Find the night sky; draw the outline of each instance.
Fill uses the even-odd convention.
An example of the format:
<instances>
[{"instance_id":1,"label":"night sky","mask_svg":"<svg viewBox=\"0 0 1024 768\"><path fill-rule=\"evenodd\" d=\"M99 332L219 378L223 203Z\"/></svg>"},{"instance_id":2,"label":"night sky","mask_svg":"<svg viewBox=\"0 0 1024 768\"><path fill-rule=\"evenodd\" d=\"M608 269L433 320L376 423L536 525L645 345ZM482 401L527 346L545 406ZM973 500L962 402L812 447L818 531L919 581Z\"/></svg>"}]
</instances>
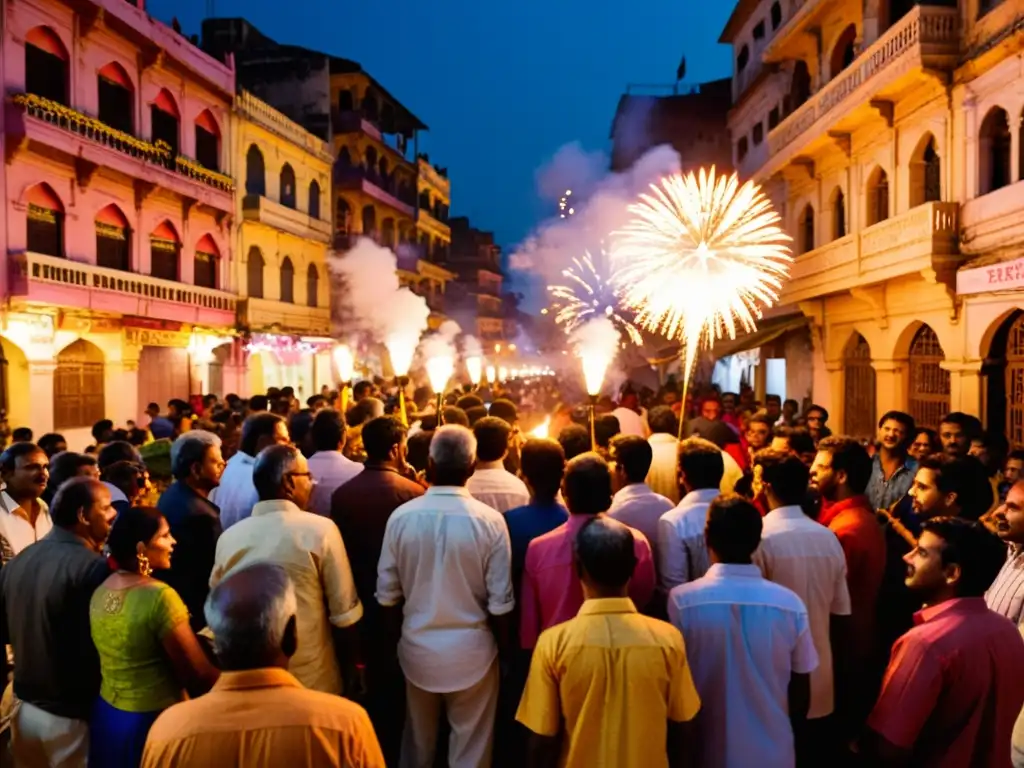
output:
<instances>
[{"instance_id":1,"label":"night sky","mask_svg":"<svg viewBox=\"0 0 1024 768\"><path fill-rule=\"evenodd\" d=\"M659 0L637 3L584 0L524 0L520 2L483 2L476 0L305 0L271 3L266 0L216 0L215 13L220 16L245 16L264 33L281 42L302 45L355 60L431 128L419 142L435 164L448 168L453 187L452 215L468 215L476 227L493 230L507 252L556 208L555 202L539 200L534 173L564 144L577 140L587 149L608 149L610 127L618 99L628 83L671 84L681 55L687 55L687 83L727 76L730 70L730 50L716 42L734 4L718 0ZM149 13L167 22L176 13L186 33L198 32L207 0L148 0Z\"/></svg>"}]
</instances>

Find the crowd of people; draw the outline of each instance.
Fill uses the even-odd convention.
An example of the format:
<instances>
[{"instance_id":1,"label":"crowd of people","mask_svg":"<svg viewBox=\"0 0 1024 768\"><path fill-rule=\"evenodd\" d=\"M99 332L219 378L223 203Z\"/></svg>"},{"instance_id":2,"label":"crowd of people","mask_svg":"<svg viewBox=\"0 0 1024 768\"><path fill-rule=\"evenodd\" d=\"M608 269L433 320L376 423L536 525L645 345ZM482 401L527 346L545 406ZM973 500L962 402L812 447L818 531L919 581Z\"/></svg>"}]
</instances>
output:
<instances>
[{"instance_id":1,"label":"crowd of people","mask_svg":"<svg viewBox=\"0 0 1024 768\"><path fill-rule=\"evenodd\" d=\"M950 413L932 432L901 411L885 413L871 442L833 435L821 406L705 389L683 401L672 384L657 392L625 386L593 409L564 402L558 383L545 379L448 394L438 412L428 391L362 380L343 396L325 391L302 406L288 387L257 396L150 405L147 425L98 423L88 450L74 453L61 436L16 429L0 458L0 635L7 646L10 682L1 707L16 766L404 766L722 767L831 766L1024 767L1024 457L966 413Z\"/></svg>"}]
</instances>

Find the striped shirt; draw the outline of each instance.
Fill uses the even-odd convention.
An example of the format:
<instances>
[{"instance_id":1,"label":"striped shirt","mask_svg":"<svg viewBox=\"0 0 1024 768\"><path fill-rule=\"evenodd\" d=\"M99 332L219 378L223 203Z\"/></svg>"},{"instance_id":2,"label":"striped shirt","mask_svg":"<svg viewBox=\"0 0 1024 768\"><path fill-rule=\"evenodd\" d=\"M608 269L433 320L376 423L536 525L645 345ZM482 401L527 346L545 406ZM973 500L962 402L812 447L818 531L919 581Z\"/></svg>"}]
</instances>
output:
<instances>
[{"instance_id":1,"label":"striped shirt","mask_svg":"<svg viewBox=\"0 0 1024 768\"><path fill-rule=\"evenodd\" d=\"M847 570L844 552L835 533L805 515L798 505L774 509L764 518L761 544L753 558L766 578L791 590L799 596L807 608L811 631L820 664L811 674L811 700L808 718L822 718L834 711L834 687L830 631L830 615L851 615L851 603L847 582Z\"/></svg>"},{"instance_id":2,"label":"striped shirt","mask_svg":"<svg viewBox=\"0 0 1024 768\"><path fill-rule=\"evenodd\" d=\"M1008 550L1007 559L996 578L986 593L985 599L989 609L1007 618L1024 629L1024 544L1010 544Z\"/></svg>"}]
</instances>

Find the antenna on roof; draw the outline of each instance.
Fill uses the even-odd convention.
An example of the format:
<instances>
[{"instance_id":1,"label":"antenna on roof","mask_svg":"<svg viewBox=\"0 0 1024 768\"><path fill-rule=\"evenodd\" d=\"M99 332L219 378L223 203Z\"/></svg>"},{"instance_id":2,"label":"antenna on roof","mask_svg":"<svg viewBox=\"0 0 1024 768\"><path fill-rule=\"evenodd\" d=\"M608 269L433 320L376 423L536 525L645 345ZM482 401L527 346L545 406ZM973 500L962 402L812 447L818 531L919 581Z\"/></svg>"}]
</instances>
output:
<instances>
[{"instance_id":1,"label":"antenna on roof","mask_svg":"<svg viewBox=\"0 0 1024 768\"><path fill-rule=\"evenodd\" d=\"M679 83L686 77L686 58L684 54L681 58L676 74L676 83L674 89L674 93L677 94ZM209 0L212 4L213 0Z\"/></svg>"}]
</instances>

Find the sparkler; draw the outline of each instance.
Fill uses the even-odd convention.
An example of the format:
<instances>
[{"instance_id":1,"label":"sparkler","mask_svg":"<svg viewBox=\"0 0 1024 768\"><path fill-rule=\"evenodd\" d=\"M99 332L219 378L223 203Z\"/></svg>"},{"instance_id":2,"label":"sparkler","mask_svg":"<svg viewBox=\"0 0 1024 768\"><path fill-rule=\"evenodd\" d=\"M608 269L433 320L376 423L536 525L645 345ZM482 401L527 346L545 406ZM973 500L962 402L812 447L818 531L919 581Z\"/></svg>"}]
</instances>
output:
<instances>
[{"instance_id":1,"label":"sparkler","mask_svg":"<svg viewBox=\"0 0 1024 768\"><path fill-rule=\"evenodd\" d=\"M573 258L573 266L563 270L562 274L567 280L566 284L550 285L547 289L552 298L556 324L563 326L569 335L587 321L604 316L611 320L621 334L638 346L643 344L643 337L634 323L619 310L620 298L615 288L603 278L595 266L593 258L588 250L582 258Z\"/></svg>"},{"instance_id":2,"label":"sparkler","mask_svg":"<svg viewBox=\"0 0 1024 768\"><path fill-rule=\"evenodd\" d=\"M603 385L606 372L619 347L619 335L611 320L602 316L579 327L573 334L571 341L581 362L583 372L585 387L590 397L589 416L592 446L592 450L596 450L595 409L597 398Z\"/></svg>"},{"instance_id":3,"label":"sparkler","mask_svg":"<svg viewBox=\"0 0 1024 768\"><path fill-rule=\"evenodd\" d=\"M625 305L636 312L636 323L648 330L682 342L684 396L698 352L726 334L733 340L740 330L753 331L765 308L773 306L792 259L787 243L792 239L780 228L780 218L761 188L749 181L741 185L737 176L717 175L714 169L684 176L677 174L663 179L628 209L634 218L616 233L612 257L615 284Z\"/></svg>"},{"instance_id":4,"label":"sparkler","mask_svg":"<svg viewBox=\"0 0 1024 768\"><path fill-rule=\"evenodd\" d=\"M549 435L549 431L551 419L551 416L546 416L543 422L532 430L531 429L530 436L534 438L547 438Z\"/></svg>"},{"instance_id":5,"label":"sparkler","mask_svg":"<svg viewBox=\"0 0 1024 768\"><path fill-rule=\"evenodd\" d=\"M483 361L481 357L477 356L471 356L464 359L464 363L469 377L472 384L479 386L481 384L481 380L483 369Z\"/></svg>"},{"instance_id":6,"label":"sparkler","mask_svg":"<svg viewBox=\"0 0 1024 768\"><path fill-rule=\"evenodd\" d=\"M454 372L455 362L454 357L445 355L435 355L426 360L426 367L427 375L437 399L437 409L438 425L443 424L443 399L446 386Z\"/></svg>"},{"instance_id":7,"label":"sparkler","mask_svg":"<svg viewBox=\"0 0 1024 768\"><path fill-rule=\"evenodd\" d=\"M407 375L412 363L418 341L418 334L396 332L387 336L384 343L387 348L398 386L400 413L403 425L408 426L408 417L406 409L404 394L404 388L401 383L401 377Z\"/></svg>"},{"instance_id":8,"label":"sparkler","mask_svg":"<svg viewBox=\"0 0 1024 768\"><path fill-rule=\"evenodd\" d=\"M349 396L349 390L354 374L354 359L351 349L346 345L342 344L335 347L333 354L334 360L338 373L341 384L340 403L340 412L344 415L347 411L347 407Z\"/></svg>"}]
</instances>

